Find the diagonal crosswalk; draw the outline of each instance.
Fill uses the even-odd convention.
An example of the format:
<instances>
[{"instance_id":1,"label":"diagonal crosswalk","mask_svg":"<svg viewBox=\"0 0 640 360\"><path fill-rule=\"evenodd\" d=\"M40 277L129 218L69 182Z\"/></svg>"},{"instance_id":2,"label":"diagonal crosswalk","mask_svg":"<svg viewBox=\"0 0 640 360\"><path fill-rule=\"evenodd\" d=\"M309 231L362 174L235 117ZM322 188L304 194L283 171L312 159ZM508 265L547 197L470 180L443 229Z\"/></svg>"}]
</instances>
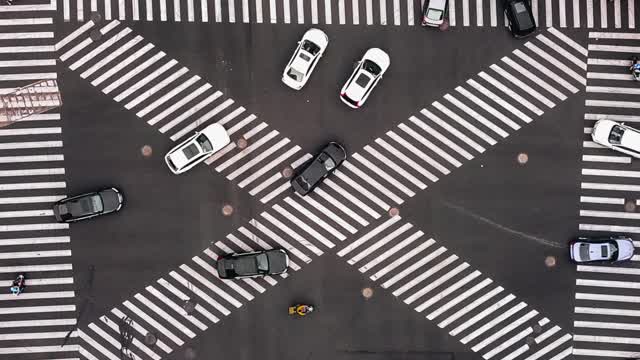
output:
<instances>
[{"instance_id":1,"label":"diagonal crosswalk","mask_svg":"<svg viewBox=\"0 0 640 360\"><path fill-rule=\"evenodd\" d=\"M343 25L412 26L420 24L423 1L415 0L154 0L135 0L127 1L105 0L62 0L63 21L88 21L92 12L99 12L107 20L159 21L166 22L265 23ZM636 0L532 0L532 8L536 21L541 27L600 28L635 28L636 16ZM504 26L505 22L501 0L451 0L448 5L449 25L465 27Z\"/></svg>"},{"instance_id":2,"label":"diagonal crosswalk","mask_svg":"<svg viewBox=\"0 0 640 360\"><path fill-rule=\"evenodd\" d=\"M392 292L394 296L431 321L437 321L437 326L443 329L486 359L564 359L571 355L571 336L527 304L510 293L454 254L432 238L427 239L423 231L417 229L410 223L400 221L399 217L393 217L382 223L363 236L341 249L337 254L372 280L380 283L382 288Z\"/></svg>"},{"instance_id":3,"label":"diagonal crosswalk","mask_svg":"<svg viewBox=\"0 0 640 360\"><path fill-rule=\"evenodd\" d=\"M65 196L66 189L61 120L58 111L30 116L0 130L0 286L3 290L0 300L0 357L37 355L52 358L76 357L79 347L76 340L76 311L71 246L68 225L56 223L51 210L51 204ZM53 18L55 14L55 2L48 2L12 7L0 6L0 92L5 94L41 79L56 79ZM28 291L17 297L7 292L18 273L26 273Z\"/></svg>"},{"instance_id":4,"label":"diagonal crosswalk","mask_svg":"<svg viewBox=\"0 0 640 360\"><path fill-rule=\"evenodd\" d=\"M217 171L238 184L243 183L270 208L224 239L215 242L189 262L180 266L78 333L84 344L81 353L91 359L116 357L124 343L118 334L125 329L134 337L125 342L125 349L132 357L157 359L167 354L288 276L231 282L218 279L214 271L216 259L222 254L256 249L285 248L292 256L290 275L327 251L346 243L338 254L342 256L355 251L374 238L385 235L349 260L352 265L366 260L360 271L385 263L372 277L382 278L432 244L419 242L417 233L396 244L399 236L410 232L411 224L399 225L400 217L384 218L384 214L469 160L579 91L586 82L586 49L557 30L550 29L467 82L398 126L357 153L311 195L300 197L288 190L288 182L277 169L301 149L253 115L243 116L245 108L232 106L233 101L179 65L177 60L163 58L164 54L116 20L100 25L88 22L55 45L61 60L84 77L95 85L118 102L127 101L131 110L148 122L162 114L167 115L150 125L162 127L176 122L170 109L178 103L183 118L178 123L195 124L186 131L182 128L171 129L172 136L196 130L210 121L222 122L236 140L240 133L250 144L240 152L235 143L206 161ZM474 346L476 352L495 343L485 356L501 355L510 360L526 353L528 359L546 358L561 359L570 353L565 344L571 336L557 334L559 327L546 327L548 319L540 317L531 309L514 323ZM467 275L439 293L442 299L465 287L481 275L478 271L470 271L468 263L458 263L452 272L411 295L411 303L462 274ZM446 258L420 276L393 291L397 297L459 260L457 256L445 254ZM465 343L470 343L525 308L521 302L506 315L494 318L463 338ZM384 287L391 288L417 269L443 254L443 250L436 250L384 282ZM455 337L490 314L485 312L472 315L478 319L455 332ZM183 307L186 300L196 301L195 313L187 314ZM347 240L369 225L376 227L352 242ZM103 35L97 42L86 34L95 27ZM295 168L311 156L306 153L289 164ZM144 342L152 333L157 348ZM534 333L534 343L522 342ZM372 258L379 249L392 248ZM433 307L435 299L420 306ZM216 110L226 103L225 111ZM109 68L110 61L119 64Z\"/></svg>"},{"instance_id":5,"label":"diagonal crosswalk","mask_svg":"<svg viewBox=\"0 0 640 360\"><path fill-rule=\"evenodd\" d=\"M635 114L640 107L638 87L628 69L631 64L630 56L640 51L640 35L635 33L613 32L590 32L589 40L588 78L581 175L580 184L580 230L589 233L624 233L633 236L640 232L637 222L638 217L634 208L640 204L638 178L639 170L631 157L608 150L594 143L591 138L592 125L599 119L608 119L626 123L635 127L640 118ZM574 308L574 355L592 358L634 358L640 356L640 339L635 332L640 324L637 320L640 300L634 292L638 287L637 277L640 273L638 257L634 256L631 263L618 266L603 266L579 265ZM637 247L640 243L634 242Z\"/></svg>"}]
</instances>

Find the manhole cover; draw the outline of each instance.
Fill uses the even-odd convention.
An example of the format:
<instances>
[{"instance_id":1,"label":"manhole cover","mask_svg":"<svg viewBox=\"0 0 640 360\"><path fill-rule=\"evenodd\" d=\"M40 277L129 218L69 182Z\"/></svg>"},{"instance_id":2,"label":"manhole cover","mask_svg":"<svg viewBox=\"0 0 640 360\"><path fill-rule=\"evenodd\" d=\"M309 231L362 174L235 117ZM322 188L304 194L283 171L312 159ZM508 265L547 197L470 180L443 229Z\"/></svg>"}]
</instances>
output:
<instances>
[{"instance_id":1,"label":"manhole cover","mask_svg":"<svg viewBox=\"0 0 640 360\"><path fill-rule=\"evenodd\" d=\"M232 215L234 210L233 207L229 204L225 204L222 208L222 212L224 216L228 216Z\"/></svg>"},{"instance_id":2,"label":"manhole cover","mask_svg":"<svg viewBox=\"0 0 640 360\"><path fill-rule=\"evenodd\" d=\"M293 175L293 169L290 167L285 167L281 172L283 177L289 179L287 178L291 178Z\"/></svg>"},{"instance_id":3,"label":"manhole cover","mask_svg":"<svg viewBox=\"0 0 640 360\"><path fill-rule=\"evenodd\" d=\"M394 217L399 215L399 209L394 207L391 207L388 212L389 216Z\"/></svg>"},{"instance_id":4,"label":"manhole cover","mask_svg":"<svg viewBox=\"0 0 640 360\"><path fill-rule=\"evenodd\" d=\"M155 345L157 341L157 337L153 334L149 332L145 335L144 340L144 342L148 345Z\"/></svg>"},{"instance_id":5,"label":"manhole cover","mask_svg":"<svg viewBox=\"0 0 640 360\"><path fill-rule=\"evenodd\" d=\"M526 340L527 345L530 347L534 345L535 345L535 339L532 337L527 337Z\"/></svg>"},{"instance_id":6,"label":"manhole cover","mask_svg":"<svg viewBox=\"0 0 640 360\"><path fill-rule=\"evenodd\" d=\"M141 148L141 152L144 157L150 157L152 154L152 147L149 145L145 145Z\"/></svg>"},{"instance_id":7,"label":"manhole cover","mask_svg":"<svg viewBox=\"0 0 640 360\"><path fill-rule=\"evenodd\" d=\"M533 327L533 332L536 333L541 333L542 329L542 328L539 324L535 324Z\"/></svg>"},{"instance_id":8,"label":"manhole cover","mask_svg":"<svg viewBox=\"0 0 640 360\"><path fill-rule=\"evenodd\" d=\"M627 200L624 206L626 212L635 212L636 208L636 203L632 200Z\"/></svg>"},{"instance_id":9,"label":"manhole cover","mask_svg":"<svg viewBox=\"0 0 640 360\"><path fill-rule=\"evenodd\" d=\"M556 258L553 256L547 256L545 259L545 265L550 268L555 266L556 264Z\"/></svg>"},{"instance_id":10,"label":"manhole cover","mask_svg":"<svg viewBox=\"0 0 640 360\"><path fill-rule=\"evenodd\" d=\"M102 33L98 30L94 30L90 32L90 37L94 42L99 41L102 37Z\"/></svg>"},{"instance_id":11,"label":"manhole cover","mask_svg":"<svg viewBox=\"0 0 640 360\"><path fill-rule=\"evenodd\" d=\"M194 312L196 307L196 303L192 301L189 300L185 301L183 308L188 315L192 315Z\"/></svg>"},{"instance_id":12,"label":"manhole cover","mask_svg":"<svg viewBox=\"0 0 640 360\"><path fill-rule=\"evenodd\" d=\"M90 20L94 22L95 24L99 24L102 20L102 17L100 13L96 12L91 12L90 16Z\"/></svg>"},{"instance_id":13,"label":"manhole cover","mask_svg":"<svg viewBox=\"0 0 640 360\"><path fill-rule=\"evenodd\" d=\"M529 159L528 156L529 155L525 153L521 153L517 155L517 160L520 165L523 165L527 163Z\"/></svg>"},{"instance_id":14,"label":"manhole cover","mask_svg":"<svg viewBox=\"0 0 640 360\"><path fill-rule=\"evenodd\" d=\"M236 142L236 146L240 149L244 149L248 146L248 142L246 138L242 137L239 137Z\"/></svg>"},{"instance_id":15,"label":"manhole cover","mask_svg":"<svg viewBox=\"0 0 640 360\"><path fill-rule=\"evenodd\" d=\"M365 287L367 288L362 289L362 296L366 299L368 299L372 297L373 295L373 289L369 287Z\"/></svg>"},{"instance_id":16,"label":"manhole cover","mask_svg":"<svg viewBox=\"0 0 640 360\"><path fill-rule=\"evenodd\" d=\"M449 28L449 24L448 20L444 20L442 24L440 25L439 26L439 30L444 31L445 31Z\"/></svg>"}]
</instances>

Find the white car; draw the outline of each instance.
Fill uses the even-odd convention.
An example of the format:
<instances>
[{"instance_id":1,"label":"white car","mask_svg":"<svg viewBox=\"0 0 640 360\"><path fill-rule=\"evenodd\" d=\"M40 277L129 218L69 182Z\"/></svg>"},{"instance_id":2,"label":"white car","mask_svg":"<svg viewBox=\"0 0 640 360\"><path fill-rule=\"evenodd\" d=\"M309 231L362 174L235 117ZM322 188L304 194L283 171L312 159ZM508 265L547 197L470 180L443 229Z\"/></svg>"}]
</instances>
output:
<instances>
[{"instance_id":1,"label":"white car","mask_svg":"<svg viewBox=\"0 0 640 360\"><path fill-rule=\"evenodd\" d=\"M216 152L220 150L230 143L230 138L224 127L220 124L214 123L201 130L175 147L165 155L165 160L170 170L175 174L179 174L183 173L197 165Z\"/></svg>"},{"instance_id":2,"label":"white car","mask_svg":"<svg viewBox=\"0 0 640 360\"><path fill-rule=\"evenodd\" d=\"M602 119L596 122L592 130L592 138L594 142L609 148L632 156L636 158L640 158L640 131L634 128L624 125L624 123L620 124L614 121Z\"/></svg>"},{"instance_id":3,"label":"white car","mask_svg":"<svg viewBox=\"0 0 640 360\"><path fill-rule=\"evenodd\" d=\"M425 0L423 7L423 18L421 24L424 28L426 26L437 27L444 23L448 2L447 0Z\"/></svg>"},{"instance_id":4,"label":"white car","mask_svg":"<svg viewBox=\"0 0 640 360\"><path fill-rule=\"evenodd\" d=\"M371 48L366 52L361 60L357 64L352 74L341 89L340 98L343 102L352 108L358 108L363 105L377 83L381 80L383 75L390 65L390 59L387 53L378 48Z\"/></svg>"},{"instance_id":5,"label":"white car","mask_svg":"<svg viewBox=\"0 0 640 360\"><path fill-rule=\"evenodd\" d=\"M299 90L305 85L314 69L325 51L329 41L328 37L322 30L311 28L304 34L292 56L285 68L283 72L282 79L283 83L295 90Z\"/></svg>"},{"instance_id":6,"label":"white car","mask_svg":"<svg viewBox=\"0 0 640 360\"><path fill-rule=\"evenodd\" d=\"M620 262L630 260L634 255L634 246L632 238L622 235L610 235L612 236L596 237L592 238L580 237L575 241L570 242L569 246L570 256L571 260L578 263L599 262Z\"/></svg>"}]
</instances>

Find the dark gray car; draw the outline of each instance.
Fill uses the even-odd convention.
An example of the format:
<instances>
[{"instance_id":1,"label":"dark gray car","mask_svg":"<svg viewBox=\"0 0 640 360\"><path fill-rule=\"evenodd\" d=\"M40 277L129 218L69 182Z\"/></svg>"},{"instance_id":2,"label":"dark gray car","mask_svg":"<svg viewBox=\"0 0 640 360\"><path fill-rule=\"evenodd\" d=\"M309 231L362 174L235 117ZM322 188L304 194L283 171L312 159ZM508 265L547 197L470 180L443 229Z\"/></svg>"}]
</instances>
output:
<instances>
[{"instance_id":1,"label":"dark gray car","mask_svg":"<svg viewBox=\"0 0 640 360\"><path fill-rule=\"evenodd\" d=\"M123 205L124 199L122 194L117 188L109 188L99 191L70 197L60 200L53 205L54 216L58 222L73 222L90 218L97 216L119 211Z\"/></svg>"},{"instance_id":2,"label":"dark gray car","mask_svg":"<svg viewBox=\"0 0 640 360\"><path fill-rule=\"evenodd\" d=\"M304 167L291 181L291 185L296 192L301 195L305 195L309 193L337 168L346 158L346 152L343 146L335 142L330 142L315 158Z\"/></svg>"},{"instance_id":3,"label":"dark gray car","mask_svg":"<svg viewBox=\"0 0 640 360\"><path fill-rule=\"evenodd\" d=\"M257 277L269 275L275 275L283 273L287 271L289 260L288 256L285 250L281 249L274 249L270 250L260 251L238 254L228 254L218 259L217 266L217 271L220 278L225 279L229 279L251 277Z\"/></svg>"}]
</instances>

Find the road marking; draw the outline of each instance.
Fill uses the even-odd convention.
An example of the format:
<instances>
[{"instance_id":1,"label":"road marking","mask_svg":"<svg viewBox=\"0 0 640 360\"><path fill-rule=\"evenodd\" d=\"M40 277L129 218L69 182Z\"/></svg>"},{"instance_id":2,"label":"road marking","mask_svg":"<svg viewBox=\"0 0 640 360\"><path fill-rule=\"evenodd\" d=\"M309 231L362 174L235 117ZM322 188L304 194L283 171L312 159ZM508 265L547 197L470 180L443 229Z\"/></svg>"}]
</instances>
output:
<instances>
[{"instance_id":1,"label":"road marking","mask_svg":"<svg viewBox=\"0 0 640 360\"><path fill-rule=\"evenodd\" d=\"M447 175L451 172L448 169L426 154L392 131L389 131L385 134L394 140L406 149L410 151L415 155L445 175ZM401 157L404 162L418 167L418 169L423 168L418 165L403 154L398 151L395 148L391 147L388 149L390 149L397 153L396 156ZM375 140L380 144L386 144L385 147L390 145L380 139ZM433 175L429 172L425 172L437 180L438 178Z\"/></svg>"},{"instance_id":2,"label":"road marking","mask_svg":"<svg viewBox=\"0 0 640 360\"><path fill-rule=\"evenodd\" d=\"M355 234L358 230L345 221L340 217L321 204L310 196L301 196L297 194L299 198L300 198L318 210L324 215L325 215L339 225L352 234Z\"/></svg>"},{"instance_id":3,"label":"road marking","mask_svg":"<svg viewBox=\"0 0 640 360\"><path fill-rule=\"evenodd\" d=\"M103 339L121 352L121 355L124 354L132 360L140 360L142 359L129 350L123 350L119 342L109 335L107 333L92 322L87 326ZM109 352L108 357L111 358L111 354ZM97 349L99 348L94 345ZM107 350L104 347L103 349ZM97 341L95 344L97 345Z\"/></svg>"},{"instance_id":4,"label":"road marking","mask_svg":"<svg viewBox=\"0 0 640 360\"><path fill-rule=\"evenodd\" d=\"M631 157L625 156L613 156L593 155L582 155L582 161L591 162L598 162L619 163L630 164L631 162Z\"/></svg>"},{"instance_id":5,"label":"road marking","mask_svg":"<svg viewBox=\"0 0 640 360\"><path fill-rule=\"evenodd\" d=\"M440 118L435 115L426 109L422 109L421 113L435 123L450 133L466 143L480 153L483 153L485 150L485 148L481 146L459 131L448 124Z\"/></svg>"},{"instance_id":6,"label":"road marking","mask_svg":"<svg viewBox=\"0 0 640 360\"><path fill-rule=\"evenodd\" d=\"M410 197L414 197L415 193L384 171L359 154L355 152L352 157L357 160L363 165L371 170L371 171L385 179L388 182L404 193L406 195Z\"/></svg>"},{"instance_id":7,"label":"road marking","mask_svg":"<svg viewBox=\"0 0 640 360\"><path fill-rule=\"evenodd\" d=\"M364 250L357 254L347 261L350 265L354 265L358 262L378 249L396 238L400 235L412 228L412 224L406 222L403 226L395 230Z\"/></svg>"},{"instance_id":8,"label":"road marking","mask_svg":"<svg viewBox=\"0 0 640 360\"><path fill-rule=\"evenodd\" d=\"M178 297L183 301L189 301L191 298L181 291L176 288L170 283L161 277L160 279L156 281L166 289ZM214 315L200 305L196 303L195 310L202 314L212 322L217 323L220 319Z\"/></svg>"},{"instance_id":9,"label":"road marking","mask_svg":"<svg viewBox=\"0 0 640 360\"><path fill-rule=\"evenodd\" d=\"M437 101L433 101L432 105L457 123L471 132L491 145L496 145L496 140L495 140L479 129L465 120L461 117Z\"/></svg>"},{"instance_id":10,"label":"road marking","mask_svg":"<svg viewBox=\"0 0 640 360\"><path fill-rule=\"evenodd\" d=\"M540 117L544 113L542 110L509 88L501 83L493 77L483 71L481 71L478 75L486 81L507 95L523 105L528 109ZM494 71L498 72L494 67ZM507 76L511 76L504 74Z\"/></svg>"},{"instance_id":11,"label":"road marking","mask_svg":"<svg viewBox=\"0 0 640 360\"><path fill-rule=\"evenodd\" d=\"M345 14L345 5L344 1L346 0L338 0L338 10L339 20L339 24L343 25L346 23Z\"/></svg>"},{"instance_id":12,"label":"road marking","mask_svg":"<svg viewBox=\"0 0 640 360\"><path fill-rule=\"evenodd\" d=\"M134 337L132 339L132 344L134 345L154 360L159 360L162 358ZM114 321L104 315L99 318L101 322L110 328L116 333L120 334L119 326L116 325Z\"/></svg>"},{"instance_id":13,"label":"road marking","mask_svg":"<svg viewBox=\"0 0 640 360\"><path fill-rule=\"evenodd\" d=\"M201 275L186 264L183 264L178 267L192 277L197 280L203 285L216 294L237 308L241 308L242 303L224 291Z\"/></svg>"},{"instance_id":14,"label":"road marking","mask_svg":"<svg viewBox=\"0 0 640 360\"><path fill-rule=\"evenodd\" d=\"M447 94L443 97L462 110L470 116L478 121L505 139L509 134L505 131L460 101L451 95ZM510 121L510 120L505 117L494 109L486 104L486 103L477 98L475 99L479 100L478 105L483 106L484 109L487 110L494 115L502 115L504 119ZM463 95L466 90L460 87L455 88ZM472 94L466 93L472 96ZM518 125L514 123L513 125Z\"/></svg>"},{"instance_id":15,"label":"road marking","mask_svg":"<svg viewBox=\"0 0 640 360\"><path fill-rule=\"evenodd\" d=\"M428 186L422 182L402 168L385 156L367 144L364 149L372 155L384 163L388 167L412 183L419 188L423 190ZM437 178L435 180L429 179L435 182Z\"/></svg>"},{"instance_id":16,"label":"road marking","mask_svg":"<svg viewBox=\"0 0 640 360\"><path fill-rule=\"evenodd\" d=\"M386 274L394 269L433 244L436 242L431 239L423 243L407 252L397 259L388 265L378 271L370 277L371 280L376 281ZM441 253L447 250L445 248L441 248L435 252ZM416 268L420 265L413 264L412 267L415 266ZM424 262L424 263L428 262L428 260ZM419 260L424 261L424 259Z\"/></svg>"},{"instance_id":17,"label":"road marking","mask_svg":"<svg viewBox=\"0 0 640 360\"><path fill-rule=\"evenodd\" d=\"M254 219L250 220L250 224L276 242L281 246L294 255L300 259L305 263L311 263L311 258L310 258L286 241L281 237ZM270 215L264 212L260 215L268 219L269 220ZM273 217L270 218L273 219Z\"/></svg>"},{"instance_id":18,"label":"road marking","mask_svg":"<svg viewBox=\"0 0 640 360\"><path fill-rule=\"evenodd\" d=\"M41 319L37 320L28 320L6 321L0 321L0 328L30 327L51 326L55 326L76 325L76 319ZM14 297L16 295L10 295Z\"/></svg>"},{"instance_id":19,"label":"road marking","mask_svg":"<svg viewBox=\"0 0 640 360\"><path fill-rule=\"evenodd\" d=\"M199 288L176 272L172 271L168 274L172 277L187 289L204 300L224 315L227 316L231 313L228 309L212 298Z\"/></svg>"},{"instance_id":20,"label":"road marking","mask_svg":"<svg viewBox=\"0 0 640 360\"><path fill-rule=\"evenodd\" d=\"M78 328L77 330L76 330L80 338L87 343L97 350L106 357L111 360L119 360L120 358L112 353L88 335Z\"/></svg>"},{"instance_id":21,"label":"road marking","mask_svg":"<svg viewBox=\"0 0 640 360\"><path fill-rule=\"evenodd\" d=\"M356 175L363 180L398 204L405 202L403 200L388 189L349 162L345 161L343 164L345 168ZM388 205L380 200L379 206L380 205L384 204L388 210Z\"/></svg>"},{"instance_id":22,"label":"road marking","mask_svg":"<svg viewBox=\"0 0 640 360\"><path fill-rule=\"evenodd\" d=\"M190 86L201 79L199 76L195 75L190 78L174 88L167 92L162 96L151 103L135 114L141 118L145 116L150 112L170 99L177 95Z\"/></svg>"},{"instance_id":23,"label":"road marking","mask_svg":"<svg viewBox=\"0 0 640 360\"><path fill-rule=\"evenodd\" d=\"M515 298L515 295L510 294L501 299L501 300L486 308L482 311L449 332L450 336L455 336L480 320L499 309L503 306L507 304ZM521 302L519 306L521 309L527 305ZM477 329L481 330L482 328Z\"/></svg>"},{"instance_id":24,"label":"road marking","mask_svg":"<svg viewBox=\"0 0 640 360\"><path fill-rule=\"evenodd\" d=\"M366 21L367 25L372 25L373 23L373 5L372 0L366 0L365 4L366 6Z\"/></svg>"},{"instance_id":25,"label":"road marking","mask_svg":"<svg viewBox=\"0 0 640 360\"><path fill-rule=\"evenodd\" d=\"M209 104L217 99L221 96L223 92L217 91L213 94L209 95L209 96L187 110L183 112L177 117L166 123L166 124L159 128L159 130L162 134L166 132L182 122L186 119L202 109ZM209 85L208 83L205 85ZM152 120L152 119L147 122Z\"/></svg>"},{"instance_id":26,"label":"road marking","mask_svg":"<svg viewBox=\"0 0 640 360\"><path fill-rule=\"evenodd\" d=\"M468 160L473 159L473 156L465 150L450 140L439 132L432 128L428 125L414 116L410 116L409 120L426 132L446 145L451 149L455 151L462 156Z\"/></svg>"},{"instance_id":27,"label":"road marking","mask_svg":"<svg viewBox=\"0 0 640 360\"><path fill-rule=\"evenodd\" d=\"M441 247L435 251L408 267L385 282L381 286L386 289L416 270L421 266L427 263L441 254L446 252L447 248ZM429 269L397 289L392 294L395 296L399 296L416 285L421 281L425 279L431 275L457 259L457 255L452 255Z\"/></svg>"},{"instance_id":28,"label":"road marking","mask_svg":"<svg viewBox=\"0 0 640 360\"><path fill-rule=\"evenodd\" d=\"M436 280L414 293L402 301L406 304L412 304L416 300L423 296L452 277L458 274L468 267L470 264L464 263L457 266L457 267L443 275ZM443 267L449 264L449 261L453 262L453 261L457 260L457 256L451 255L449 258L443 261L429 270L435 273L441 269L440 265L444 263ZM421 276L427 273L425 271ZM421 277L419 275L416 279Z\"/></svg>"},{"instance_id":29,"label":"road marking","mask_svg":"<svg viewBox=\"0 0 640 360\"><path fill-rule=\"evenodd\" d=\"M331 0L324 0L325 23L328 25L332 24L331 13Z\"/></svg>"},{"instance_id":30,"label":"road marking","mask_svg":"<svg viewBox=\"0 0 640 360\"><path fill-rule=\"evenodd\" d=\"M397 252L410 244L424 235L423 231L417 231L417 232L408 237L390 249L384 252L380 255L359 268L358 270L363 273L371 269ZM430 245L436 242L431 239L426 242Z\"/></svg>"},{"instance_id":31,"label":"road marking","mask_svg":"<svg viewBox=\"0 0 640 360\"><path fill-rule=\"evenodd\" d=\"M303 222L288 211L277 204L273 206L274 211L275 210L292 223L295 224L302 229L329 248L334 248L335 244ZM304 241L303 245L308 242Z\"/></svg>"},{"instance_id":32,"label":"road marking","mask_svg":"<svg viewBox=\"0 0 640 360\"><path fill-rule=\"evenodd\" d=\"M534 83L543 88L553 95L559 99L563 101L567 99L567 97L559 91L543 80L526 69L507 57L503 57L501 60L506 63L515 70L524 75ZM549 100L547 99L548 102L552 104Z\"/></svg>"},{"instance_id":33,"label":"road marking","mask_svg":"<svg viewBox=\"0 0 640 360\"><path fill-rule=\"evenodd\" d=\"M178 63L176 60L172 59L162 66L138 81L133 85L121 93L114 97L115 102L119 102L138 90L163 73ZM143 70L151 64L152 64L165 55L162 51L153 58L135 68L124 77L127 79L135 75ZM123 83L120 79L115 82L104 89L103 92L108 93ZM187 68L182 68L177 74L181 75L187 71ZM172 81L176 74L175 72L168 80L166 79L163 81ZM145 97L143 99L151 95L151 93L146 97L146 92L141 95ZM147 91L153 90L153 88Z\"/></svg>"},{"instance_id":34,"label":"road marking","mask_svg":"<svg viewBox=\"0 0 640 360\"><path fill-rule=\"evenodd\" d=\"M337 169L334 173L336 177L340 179L344 182L351 186L351 187L359 192L377 205L381 207L384 211L388 211L391 207L389 205L360 185L353 180L344 173L338 170ZM330 185L330 187L333 182L327 185Z\"/></svg>"},{"instance_id":35,"label":"road marking","mask_svg":"<svg viewBox=\"0 0 640 360\"><path fill-rule=\"evenodd\" d=\"M586 79L581 76L559 61L548 53L543 50L539 48L531 42L528 42L524 44L528 49L535 53L542 58L564 72L568 75L573 78L579 82L586 87ZM585 65L585 71L586 69L586 63Z\"/></svg>"},{"instance_id":36,"label":"road marking","mask_svg":"<svg viewBox=\"0 0 640 360\"><path fill-rule=\"evenodd\" d=\"M380 0L379 5L380 3L380 25L387 25L386 0Z\"/></svg>"},{"instance_id":37,"label":"road marking","mask_svg":"<svg viewBox=\"0 0 640 360\"><path fill-rule=\"evenodd\" d=\"M436 310L432 312L426 316L428 320L433 320L454 306L466 299L470 296L474 294L488 285L492 283L492 279L486 278L481 282L470 288L450 301L443 305L442 305Z\"/></svg>"},{"instance_id":38,"label":"road marking","mask_svg":"<svg viewBox=\"0 0 640 360\"><path fill-rule=\"evenodd\" d=\"M359 6L358 1L352 1L352 21L353 25L358 25L359 23Z\"/></svg>"},{"instance_id":39,"label":"road marking","mask_svg":"<svg viewBox=\"0 0 640 360\"><path fill-rule=\"evenodd\" d=\"M266 150L263 151L258 155L238 168L227 176L226 175L227 179L232 180L242 174L255 165L263 161L267 157L274 153L285 145L291 141L287 138L283 138L277 143L272 146Z\"/></svg>"},{"instance_id":40,"label":"road marking","mask_svg":"<svg viewBox=\"0 0 640 360\"><path fill-rule=\"evenodd\" d=\"M293 155L301 149L297 144L295 146L271 161L265 165L260 169L254 172L249 176L239 183L238 184L239 188L243 188L254 181L258 178L274 168Z\"/></svg>"},{"instance_id":41,"label":"road marking","mask_svg":"<svg viewBox=\"0 0 640 360\"><path fill-rule=\"evenodd\" d=\"M332 189L346 199L371 216L376 219L380 218L380 214L376 212L357 198L330 179L326 179L324 182L328 187Z\"/></svg>"},{"instance_id":42,"label":"road marking","mask_svg":"<svg viewBox=\"0 0 640 360\"><path fill-rule=\"evenodd\" d=\"M132 321L130 325L135 330L140 333L144 338L149 332L145 329L136 321ZM162 340L158 339L156 343L158 347L167 353L167 354L172 352L172 349L165 344ZM129 317L126 315L117 308L113 308L111 311L117 318L123 320Z\"/></svg>"},{"instance_id":43,"label":"road marking","mask_svg":"<svg viewBox=\"0 0 640 360\"><path fill-rule=\"evenodd\" d=\"M435 303L441 300L450 294L463 286L468 283L472 280L481 275L480 271L474 271L452 285L443 290L415 308L416 312L421 312L428 308ZM438 283L441 284L442 282Z\"/></svg>"},{"instance_id":44,"label":"road marking","mask_svg":"<svg viewBox=\"0 0 640 360\"><path fill-rule=\"evenodd\" d=\"M270 214L266 212L262 212L261 216L278 228L281 231L285 233L290 237L295 240L310 251L314 253L316 256L320 256L325 253L315 245L307 240L282 222L278 220ZM293 247L287 243L282 239L282 241L290 247Z\"/></svg>"},{"instance_id":45,"label":"road marking","mask_svg":"<svg viewBox=\"0 0 640 360\"><path fill-rule=\"evenodd\" d=\"M165 296L159 291L151 286L147 286L145 289L177 313L186 319L197 327L203 331L208 328L205 324L201 322L196 318L186 313L186 311L180 306Z\"/></svg>"},{"instance_id":46,"label":"road marking","mask_svg":"<svg viewBox=\"0 0 640 360\"><path fill-rule=\"evenodd\" d=\"M526 314L516 320L512 320L508 325L495 332L476 345L472 347L472 350L476 352L482 349L508 333L512 330L528 321L539 313L535 310L531 310ZM504 320L508 319L512 315L527 305L521 302L521 307L516 306L500 316L492 320L492 322L486 324L475 332L469 335L467 340L463 343L467 343Z\"/></svg>"},{"instance_id":47,"label":"road marking","mask_svg":"<svg viewBox=\"0 0 640 360\"><path fill-rule=\"evenodd\" d=\"M137 316L141 318L161 333L172 341L179 346L183 346L184 342L174 334L162 325L148 315L135 305L126 299L122 304L126 307L131 311Z\"/></svg>"}]
</instances>

